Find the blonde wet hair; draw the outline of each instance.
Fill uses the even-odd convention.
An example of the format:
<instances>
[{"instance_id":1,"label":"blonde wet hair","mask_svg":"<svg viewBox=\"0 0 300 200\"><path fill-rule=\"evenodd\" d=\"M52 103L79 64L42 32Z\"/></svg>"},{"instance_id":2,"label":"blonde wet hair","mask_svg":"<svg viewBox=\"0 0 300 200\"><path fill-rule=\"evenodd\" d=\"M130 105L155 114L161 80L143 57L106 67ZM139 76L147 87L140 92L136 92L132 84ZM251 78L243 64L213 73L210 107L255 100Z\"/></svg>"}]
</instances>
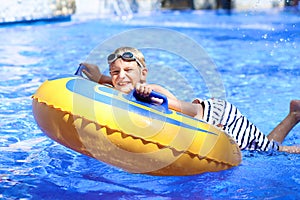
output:
<instances>
[{"instance_id":1,"label":"blonde wet hair","mask_svg":"<svg viewBox=\"0 0 300 200\"><path fill-rule=\"evenodd\" d=\"M112 53L116 54L121 55L126 52L131 52L135 57L143 66L144 67L146 68L146 65L145 58L141 51L135 48L131 47L122 47L118 48Z\"/></svg>"}]
</instances>

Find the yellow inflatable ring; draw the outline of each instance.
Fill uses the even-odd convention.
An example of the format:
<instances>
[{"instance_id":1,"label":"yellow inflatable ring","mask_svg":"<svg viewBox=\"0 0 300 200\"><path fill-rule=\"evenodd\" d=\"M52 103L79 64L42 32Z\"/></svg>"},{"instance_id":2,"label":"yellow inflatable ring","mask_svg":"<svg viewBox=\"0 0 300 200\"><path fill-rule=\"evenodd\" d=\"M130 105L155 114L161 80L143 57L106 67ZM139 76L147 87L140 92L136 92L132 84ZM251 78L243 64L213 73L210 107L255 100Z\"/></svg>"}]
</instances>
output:
<instances>
[{"instance_id":1,"label":"yellow inflatable ring","mask_svg":"<svg viewBox=\"0 0 300 200\"><path fill-rule=\"evenodd\" d=\"M61 144L78 152L133 173L144 173L154 175L190 175L208 172L224 170L240 164L241 160L241 152L235 141L221 130L207 123L168 109L166 105L156 105L138 100L132 95L123 94L109 87L101 85L77 76L70 76L46 81L41 85L33 96L32 108L35 119L42 131L51 138Z\"/></svg>"}]
</instances>

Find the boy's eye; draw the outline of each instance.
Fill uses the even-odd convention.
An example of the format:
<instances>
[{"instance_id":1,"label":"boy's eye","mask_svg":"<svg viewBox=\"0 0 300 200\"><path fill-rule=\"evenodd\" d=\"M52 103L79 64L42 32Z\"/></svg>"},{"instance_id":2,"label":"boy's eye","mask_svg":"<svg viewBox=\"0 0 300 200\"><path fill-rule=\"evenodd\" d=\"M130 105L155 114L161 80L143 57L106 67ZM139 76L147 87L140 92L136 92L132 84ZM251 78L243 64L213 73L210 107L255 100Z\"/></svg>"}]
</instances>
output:
<instances>
[{"instance_id":1,"label":"boy's eye","mask_svg":"<svg viewBox=\"0 0 300 200\"><path fill-rule=\"evenodd\" d=\"M112 75L116 75L119 74L119 70L115 70L110 72Z\"/></svg>"}]
</instances>

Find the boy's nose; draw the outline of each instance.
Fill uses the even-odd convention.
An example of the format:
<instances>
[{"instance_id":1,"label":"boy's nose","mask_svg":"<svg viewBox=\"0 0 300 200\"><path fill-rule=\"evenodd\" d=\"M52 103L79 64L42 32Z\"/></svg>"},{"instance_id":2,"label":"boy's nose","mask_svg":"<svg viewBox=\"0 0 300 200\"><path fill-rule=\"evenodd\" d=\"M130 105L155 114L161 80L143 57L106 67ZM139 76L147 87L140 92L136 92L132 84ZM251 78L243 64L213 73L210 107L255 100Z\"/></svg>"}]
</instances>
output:
<instances>
[{"instance_id":1,"label":"boy's nose","mask_svg":"<svg viewBox=\"0 0 300 200\"><path fill-rule=\"evenodd\" d=\"M125 76L125 71L122 69L121 68L119 75L121 78Z\"/></svg>"}]
</instances>

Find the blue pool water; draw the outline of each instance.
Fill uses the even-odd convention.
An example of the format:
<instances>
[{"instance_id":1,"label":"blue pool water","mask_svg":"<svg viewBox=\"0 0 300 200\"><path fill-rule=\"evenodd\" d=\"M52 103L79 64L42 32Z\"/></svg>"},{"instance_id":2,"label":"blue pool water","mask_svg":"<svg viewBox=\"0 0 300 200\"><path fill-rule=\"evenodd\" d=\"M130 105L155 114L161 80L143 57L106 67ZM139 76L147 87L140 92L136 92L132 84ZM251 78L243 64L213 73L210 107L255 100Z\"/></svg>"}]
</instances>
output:
<instances>
[{"instance_id":1,"label":"blue pool water","mask_svg":"<svg viewBox=\"0 0 300 200\"><path fill-rule=\"evenodd\" d=\"M300 15L273 11L261 13L248 12L231 14L231 16L202 11L194 12L165 11L151 16L134 16L131 20L123 21L112 19L89 19L74 17L70 22L52 23L39 23L22 25L0 26L0 101L0 199L300 199L300 155L278 153L270 154L244 151L241 165L225 171L180 177L163 177L129 173L79 154L56 143L44 135L36 124L31 111L31 96L45 79L65 74L73 74L79 63L88 60L90 53L104 41L113 35L137 28L154 27L166 28L185 35L202 46L217 67L217 71L221 74L222 80L225 90L226 99L238 106L242 112L266 134L287 115L290 99L300 98L300 58ZM150 49L145 52L149 67L152 72L149 81L164 84L181 99L189 101L194 97L209 98L210 94L201 77L190 68L187 61L167 52L158 53ZM184 93L180 82L176 82L170 69L154 74L154 70L163 70L165 66L172 68L182 77L191 79L189 86L194 91L192 95ZM285 140L284 145L300 144L300 127L296 126ZM168 37L161 41L175 43L176 47L185 49L183 41L168 41Z\"/></svg>"}]
</instances>

